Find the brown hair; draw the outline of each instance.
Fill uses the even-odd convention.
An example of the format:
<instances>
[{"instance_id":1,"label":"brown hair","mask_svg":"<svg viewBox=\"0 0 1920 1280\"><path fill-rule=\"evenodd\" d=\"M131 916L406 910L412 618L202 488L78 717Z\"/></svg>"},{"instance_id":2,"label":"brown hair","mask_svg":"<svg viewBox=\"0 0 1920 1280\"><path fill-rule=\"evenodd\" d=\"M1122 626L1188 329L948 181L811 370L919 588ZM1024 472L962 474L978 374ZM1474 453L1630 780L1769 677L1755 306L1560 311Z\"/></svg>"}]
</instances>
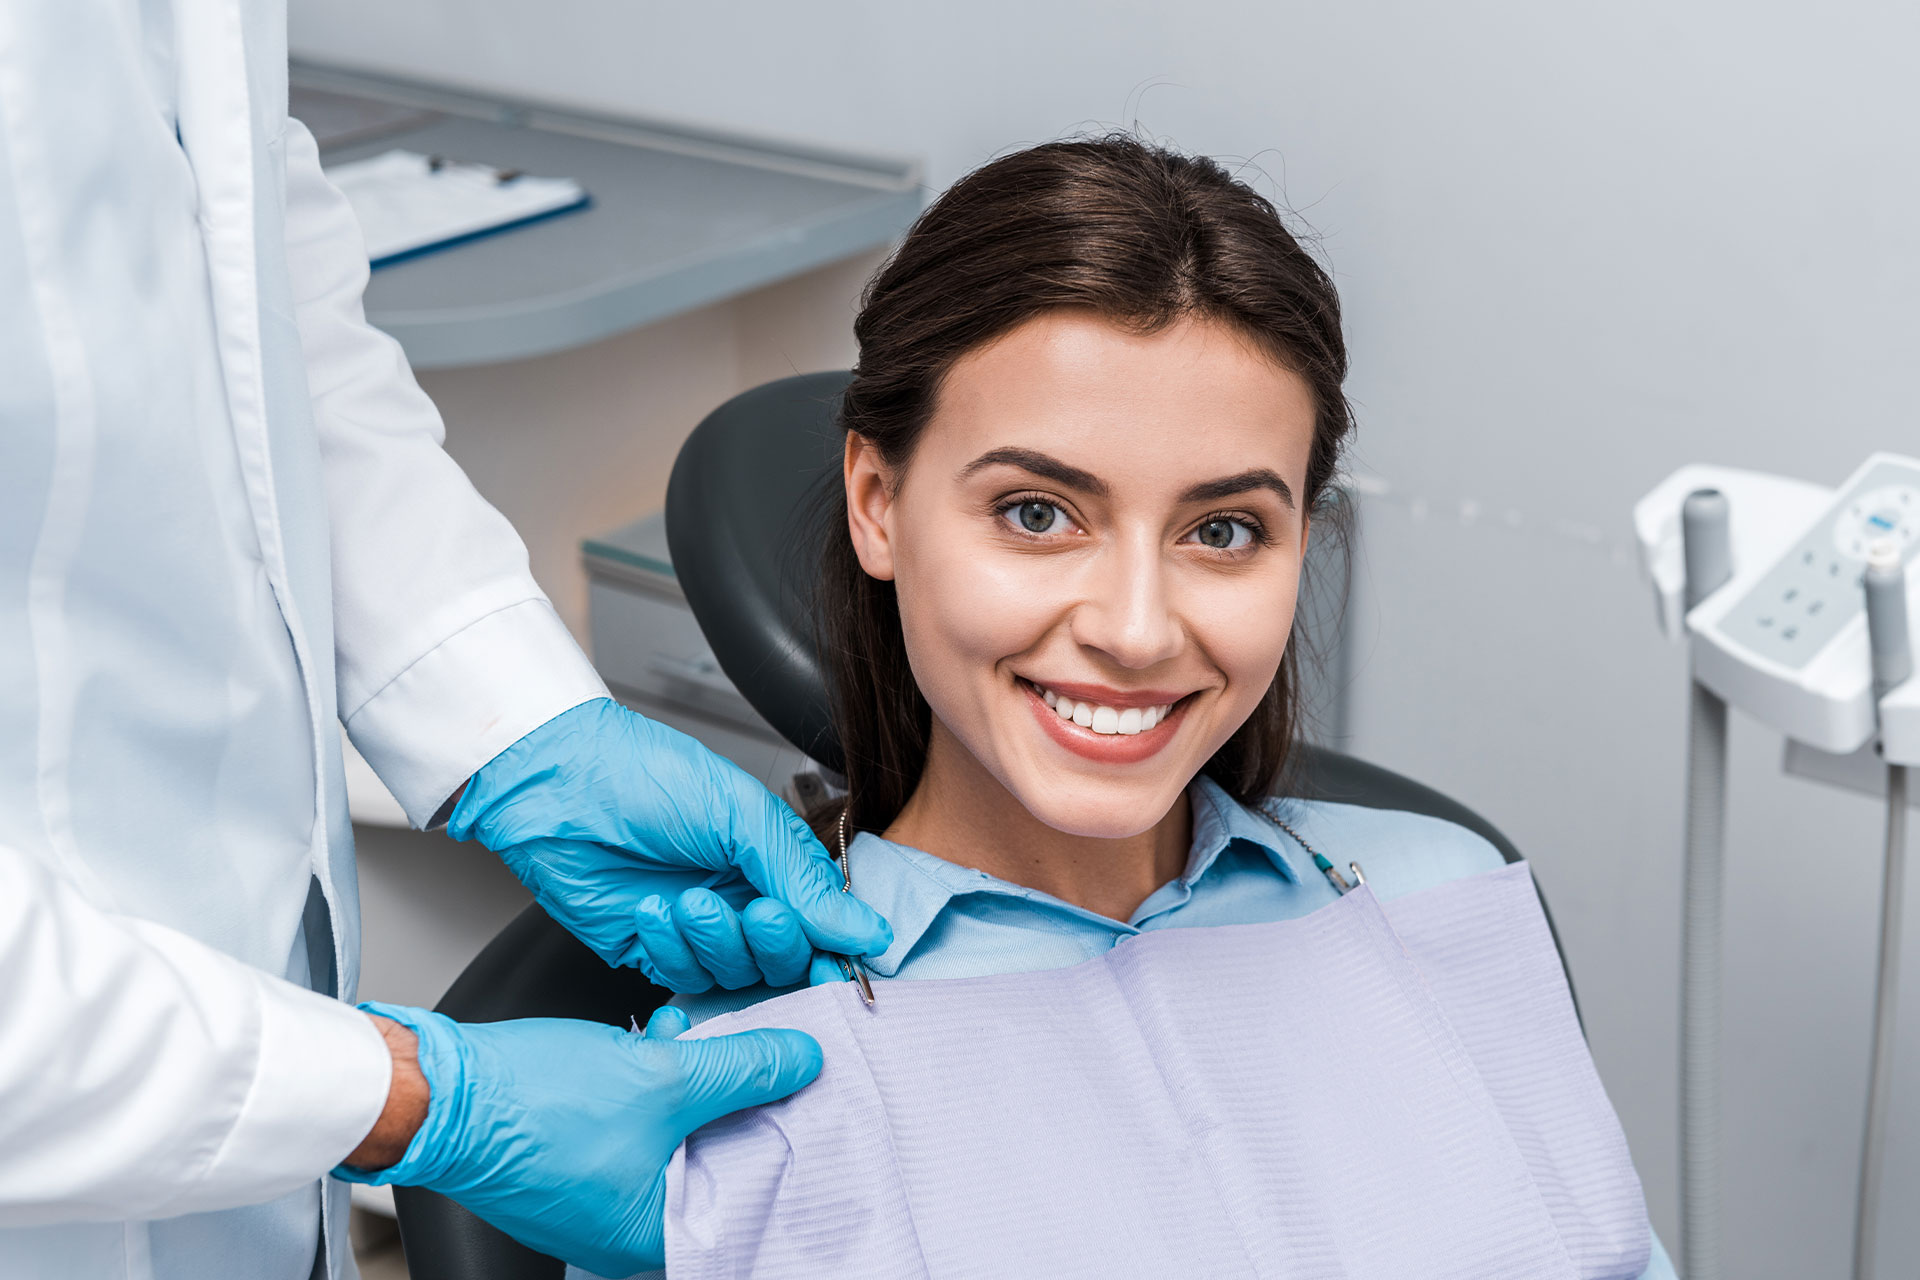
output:
<instances>
[{"instance_id":1,"label":"brown hair","mask_svg":"<svg viewBox=\"0 0 1920 1280\"><path fill-rule=\"evenodd\" d=\"M839 425L867 440L896 474L909 460L947 372L961 356L1048 310L1082 307L1144 334L1191 315L1226 323L1252 338L1309 385L1318 411L1302 497L1320 532L1337 533L1339 508L1326 498L1352 419L1342 388L1347 366L1337 294L1329 277L1288 230L1273 205L1210 158L1184 155L1124 134L1044 144L997 159L961 179L923 212L894 256L869 283L854 327L860 354L840 410ZM920 780L930 736L930 711L910 672L893 584L865 574L848 538L846 497L836 477L822 503L824 549L815 604L847 787L848 831L880 831L896 818ZM1297 643L1290 639L1276 678L1258 707L1202 769L1238 800L1251 802L1276 783L1288 761L1299 723ZM817 832L829 842L843 805L837 800L808 815Z\"/></svg>"}]
</instances>

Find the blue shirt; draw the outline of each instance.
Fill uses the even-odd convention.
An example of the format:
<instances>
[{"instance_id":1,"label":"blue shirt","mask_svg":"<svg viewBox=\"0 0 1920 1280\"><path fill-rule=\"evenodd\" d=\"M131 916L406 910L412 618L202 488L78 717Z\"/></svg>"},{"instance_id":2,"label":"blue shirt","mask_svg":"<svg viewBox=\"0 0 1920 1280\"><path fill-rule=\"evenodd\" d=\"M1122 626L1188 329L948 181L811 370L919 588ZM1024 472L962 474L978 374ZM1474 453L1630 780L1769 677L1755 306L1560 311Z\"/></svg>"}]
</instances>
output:
<instances>
[{"instance_id":1,"label":"blue shirt","mask_svg":"<svg viewBox=\"0 0 1920 1280\"><path fill-rule=\"evenodd\" d=\"M1339 893L1280 822L1342 872L1356 861L1382 901L1504 865L1497 848L1464 827L1423 815L1318 801L1271 799L1263 811L1240 805L1204 776L1189 787L1193 839L1182 875L1151 893L1123 923L1054 897L863 832L848 844L853 890L888 919L895 933L892 947L865 962L873 976L890 979L956 978L1067 967L1098 956L1126 937L1160 929L1269 922L1303 916L1333 902ZM769 998L779 992L762 986L674 997L695 1022ZM1656 1236L1653 1259L1641 1280L1675 1280L1674 1270Z\"/></svg>"},{"instance_id":2,"label":"blue shirt","mask_svg":"<svg viewBox=\"0 0 1920 1280\"><path fill-rule=\"evenodd\" d=\"M1155 890L1124 923L1026 887L863 832L847 849L854 892L888 918L895 940L887 952L866 961L871 974L890 979L954 978L1068 967L1104 953L1124 937L1166 928L1267 922L1304 916L1334 901L1339 895L1302 847L1265 813L1236 803L1216 784L1202 776L1189 788L1193 833L1187 864L1179 877ZM1271 800L1270 811L1338 868L1358 860L1378 898L1387 899L1504 865L1500 853L1480 836L1459 826L1423 815L1316 801ZM774 989L758 987L674 997L695 1022L772 997Z\"/></svg>"}]
</instances>

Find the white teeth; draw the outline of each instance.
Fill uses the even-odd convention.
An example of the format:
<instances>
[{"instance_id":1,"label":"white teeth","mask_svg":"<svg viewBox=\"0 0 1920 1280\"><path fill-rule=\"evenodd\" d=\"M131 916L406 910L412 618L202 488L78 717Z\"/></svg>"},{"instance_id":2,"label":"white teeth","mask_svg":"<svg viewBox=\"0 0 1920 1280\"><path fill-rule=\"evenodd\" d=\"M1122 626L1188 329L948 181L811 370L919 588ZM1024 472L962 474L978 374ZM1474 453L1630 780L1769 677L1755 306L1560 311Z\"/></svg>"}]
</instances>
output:
<instances>
[{"instance_id":1,"label":"white teeth","mask_svg":"<svg viewBox=\"0 0 1920 1280\"><path fill-rule=\"evenodd\" d=\"M1152 729L1171 715L1171 704L1143 708L1133 707L1123 709L1077 701L1035 684L1045 702L1059 717L1103 735L1135 735Z\"/></svg>"}]
</instances>

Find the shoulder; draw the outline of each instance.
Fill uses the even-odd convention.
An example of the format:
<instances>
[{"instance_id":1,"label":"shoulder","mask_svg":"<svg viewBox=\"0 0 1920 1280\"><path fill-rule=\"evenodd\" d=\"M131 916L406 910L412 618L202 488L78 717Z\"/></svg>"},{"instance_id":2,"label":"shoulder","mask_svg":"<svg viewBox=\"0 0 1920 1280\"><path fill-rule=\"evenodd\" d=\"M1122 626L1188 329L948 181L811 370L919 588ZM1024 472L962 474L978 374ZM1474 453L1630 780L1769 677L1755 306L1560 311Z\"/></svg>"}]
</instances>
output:
<instances>
[{"instance_id":1,"label":"shoulder","mask_svg":"<svg viewBox=\"0 0 1920 1280\"><path fill-rule=\"evenodd\" d=\"M1505 859L1494 845L1474 831L1447 820L1404 810L1384 809L1326 801L1271 797L1260 804L1259 815L1286 825L1344 873L1348 862L1358 862L1375 894L1383 901L1505 866Z\"/></svg>"}]
</instances>

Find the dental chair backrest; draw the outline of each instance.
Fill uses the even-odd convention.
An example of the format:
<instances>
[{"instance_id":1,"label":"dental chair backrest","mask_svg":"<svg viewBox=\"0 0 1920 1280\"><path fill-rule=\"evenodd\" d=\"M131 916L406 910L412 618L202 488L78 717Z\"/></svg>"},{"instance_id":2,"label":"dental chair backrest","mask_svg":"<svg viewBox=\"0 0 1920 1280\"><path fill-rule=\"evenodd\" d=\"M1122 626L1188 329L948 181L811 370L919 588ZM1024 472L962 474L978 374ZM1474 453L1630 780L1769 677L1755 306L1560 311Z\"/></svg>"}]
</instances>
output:
<instances>
[{"instance_id":1,"label":"dental chair backrest","mask_svg":"<svg viewBox=\"0 0 1920 1280\"><path fill-rule=\"evenodd\" d=\"M806 526L821 485L838 483L843 437L833 419L850 374L835 371L786 378L738 395L703 419L681 450L668 486L665 522L676 576L725 673L758 712L790 742L837 773L842 759L828 716L825 682L807 602L821 529ZM535 905L506 927L461 974L437 1008L465 1022L540 1016L579 1017L625 1027L633 1016L641 1021L670 995L632 970L611 970ZM445 1198L413 1188L396 1188L395 1197L411 1280L561 1280L563 1265L527 1249ZM1309 746L1294 773L1292 792L1338 802L1426 814L1472 830L1493 844L1510 864L1522 856L1504 835L1468 807L1411 779L1330 749Z\"/></svg>"}]
</instances>

